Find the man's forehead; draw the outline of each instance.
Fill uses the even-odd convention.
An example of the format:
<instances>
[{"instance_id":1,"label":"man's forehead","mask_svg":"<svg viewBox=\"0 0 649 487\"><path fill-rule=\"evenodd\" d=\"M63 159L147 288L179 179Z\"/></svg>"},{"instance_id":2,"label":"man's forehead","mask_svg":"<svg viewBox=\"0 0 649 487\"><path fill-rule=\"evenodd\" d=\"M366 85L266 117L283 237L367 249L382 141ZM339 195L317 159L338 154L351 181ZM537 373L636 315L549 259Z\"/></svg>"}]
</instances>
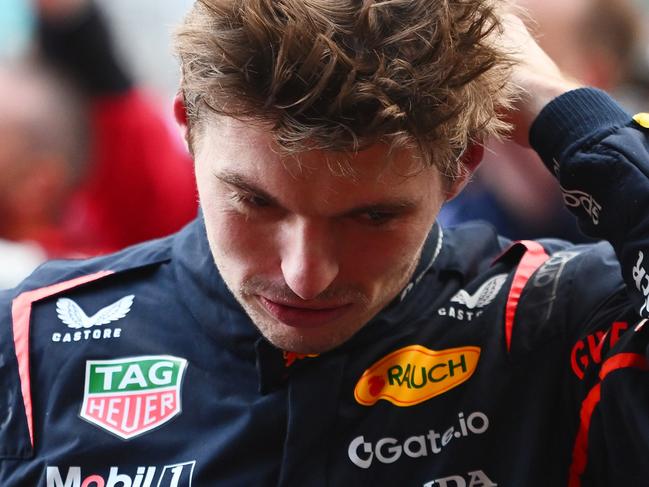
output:
<instances>
[{"instance_id":1,"label":"man's forehead","mask_svg":"<svg viewBox=\"0 0 649 487\"><path fill-rule=\"evenodd\" d=\"M245 173L251 170L265 172L270 165L281 165L293 178L306 178L322 176L324 172L349 181L379 180L388 179L394 185L397 179L405 181L411 177L418 176L435 169L426 166L416 150L410 148L394 147L382 141L357 151L342 150L338 151L312 149L299 152L289 152L283 149L274 138L272 127L258 123L239 120L228 117L213 117L204 128L197 154L210 158L215 165L237 168L239 172Z\"/></svg>"}]
</instances>

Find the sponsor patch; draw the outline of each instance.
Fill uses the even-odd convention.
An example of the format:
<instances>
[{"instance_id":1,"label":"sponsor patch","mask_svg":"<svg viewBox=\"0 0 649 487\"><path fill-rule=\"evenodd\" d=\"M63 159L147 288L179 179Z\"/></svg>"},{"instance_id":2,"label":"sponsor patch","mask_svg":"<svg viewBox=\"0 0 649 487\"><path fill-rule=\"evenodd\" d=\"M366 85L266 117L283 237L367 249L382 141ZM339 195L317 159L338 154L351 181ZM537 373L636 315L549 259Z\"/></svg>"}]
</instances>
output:
<instances>
[{"instance_id":1,"label":"sponsor patch","mask_svg":"<svg viewBox=\"0 0 649 487\"><path fill-rule=\"evenodd\" d=\"M470 309L483 308L492 302L502 287L507 278L507 274L500 274L491 278L481 285L473 295L464 290L460 290L451 298L451 302L458 303L463 305Z\"/></svg>"},{"instance_id":2,"label":"sponsor patch","mask_svg":"<svg viewBox=\"0 0 649 487\"><path fill-rule=\"evenodd\" d=\"M360 405L373 406L380 398L400 407L410 407L428 400L460 385L472 376L477 366L480 355L480 348L471 346L435 351L416 344L398 350L381 359L365 371L355 387L354 394L356 400Z\"/></svg>"},{"instance_id":3,"label":"sponsor patch","mask_svg":"<svg viewBox=\"0 0 649 487\"><path fill-rule=\"evenodd\" d=\"M450 300L449 305L438 309L438 315L453 318L462 321L471 321L481 315L485 307L492 303L504 284L507 278L507 274L503 273L495 276L485 281L472 295L463 289L457 292Z\"/></svg>"},{"instance_id":4,"label":"sponsor patch","mask_svg":"<svg viewBox=\"0 0 649 487\"><path fill-rule=\"evenodd\" d=\"M613 348L617 343L622 335L629 327L629 322L614 322L611 326L608 331L597 331L576 342L571 351L571 368L578 379L583 380L585 375L586 370L591 364L600 365L604 354L602 350L607 351ZM607 345L606 349L603 348Z\"/></svg>"},{"instance_id":5,"label":"sponsor patch","mask_svg":"<svg viewBox=\"0 0 649 487\"><path fill-rule=\"evenodd\" d=\"M562 187L561 188L564 202L566 206L573 208L582 208L588 215L591 219L593 225L597 226L599 223L600 214L602 207L594 198L592 195L578 190L568 190Z\"/></svg>"},{"instance_id":6,"label":"sponsor patch","mask_svg":"<svg viewBox=\"0 0 649 487\"><path fill-rule=\"evenodd\" d=\"M129 295L101 309L89 317L74 300L67 298L59 298L56 303L57 317L72 331L64 332L56 332L52 334L52 342L60 343L117 338L121 336L121 328L98 328L122 319L130 312L135 296Z\"/></svg>"},{"instance_id":7,"label":"sponsor patch","mask_svg":"<svg viewBox=\"0 0 649 487\"><path fill-rule=\"evenodd\" d=\"M543 287L552 284L556 287L559 279L566 264L571 260L580 254L580 252L572 251L560 251L551 255L551 257L533 274L532 283L535 287Z\"/></svg>"},{"instance_id":8,"label":"sponsor patch","mask_svg":"<svg viewBox=\"0 0 649 487\"><path fill-rule=\"evenodd\" d=\"M142 356L111 360L91 360L86 362L86 369L83 402L80 413L81 418L123 439L128 440L163 425L181 412L181 386L187 363L185 359L169 356Z\"/></svg>"},{"instance_id":9,"label":"sponsor patch","mask_svg":"<svg viewBox=\"0 0 649 487\"><path fill-rule=\"evenodd\" d=\"M639 125L644 128L648 128L649 130L649 113L639 113L635 115L634 114L633 120Z\"/></svg>"},{"instance_id":10,"label":"sponsor patch","mask_svg":"<svg viewBox=\"0 0 649 487\"><path fill-rule=\"evenodd\" d=\"M465 475L454 475L447 477L441 478L425 483L423 487L483 487L497 487L498 484L493 482L482 470L470 471Z\"/></svg>"},{"instance_id":11,"label":"sponsor patch","mask_svg":"<svg viewBox=\"0 0 649 487\"><path fill-rule=\"evenodd\" d=\"M102 475L95 473L88 475L82 472L82 466L72 466L67 468L61 468L57 466L48 466L46 472L46 487L192 487L193 474L196 461L191 461L172 465L158 466L140 466L133 468L131 472L126 473L117 466L111 466L106 474Z\"/></svg>"},{"instance_id":12,"label":"sponsor patch","mask_svg":"<svg viewBox=\"0 0 649 487\"><path fill-rule=\"evenodd\" d=\"M430 429L408 437L404 439L400 439L388 437L381 438L374 441L368 441L364 435L358 436L352 440L348 446L348 457L353 464L362 469L369 469L373 463L392 464L404 457L412 459L425 458L440 454L450 443L474 436L484 434L489 428L489 418L482 412L476 411L466 415L460 411L457 416L457 423L442 429Z\"/></svg>"},{"instance_id":13,"label":"sponsor patch","mask_svg":"<svg viewBox=\"0 0 649 487\"><path fill-rule=\"evenodd\" d=\"M639 250L637 262L632 269L632 276L638 290L642 295L645 300L640 310L640 315L644 317L649 313L649 275L643 265L644 257L644 253Z\"/></svg>"}]
</instances>

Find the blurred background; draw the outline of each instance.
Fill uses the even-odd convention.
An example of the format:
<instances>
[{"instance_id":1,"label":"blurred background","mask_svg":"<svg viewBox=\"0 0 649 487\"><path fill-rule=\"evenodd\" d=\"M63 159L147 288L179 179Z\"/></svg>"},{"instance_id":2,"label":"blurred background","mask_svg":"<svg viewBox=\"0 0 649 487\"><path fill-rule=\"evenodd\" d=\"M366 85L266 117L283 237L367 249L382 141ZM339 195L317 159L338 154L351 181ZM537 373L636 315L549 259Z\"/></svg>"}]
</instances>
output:
<instances>
[{"instance_id":1,"label":"blurred background","mask_svg":"<svg viewBox=\"0 0 649 487\"><path fill-rule=\"evenodd\" d=\"M172 103L180 73L171 50L171 32L194 0L1 0L0 17L0 289L14 285L45 258L88 256L110 252L147 239L161 237L175 231L195 216L197 206L191 159L172 121ZM649 0L517 0L529 13L528 24L540 43L564 71L586 83L610 91L632 112L649 110ZM445 207L439 219L448 226L472 219L488 220L504 235L513 239L551 236L579 241L586 240L563 207L561 192L534 154L504 142L488 141L485 161L465 191Z\"/></svg>"},{"instance_id":2,"label":"blurred background","mask_svg":"<svg viewBox=\"0 0 649 487\"><path fill-rule=\"evenodd\" d=\"M118 55L128 69L141 83L168 101L175 95L178 79L178 69L171 50L171 32L191 5L194 0L94 0L105 15ZM2 0L2 7L0 11L0 59L16 58L24 55L33 41L34 31L38 13L34 6L37 2L29 0Z\"/></svg>"},{"instance_id":3,"label":"blurred background","mask_svg":"<svg viewBox=\"0 0 649 487\"><path fill-rule=\"evenodd\" d=\"M588 85L608 91L632 113L649 111L649 47L648 26L649 0L515 0L527 13L526 23L542 47L555 61L564 73ZM472 181L458 197L446 205L440 216L441 222L448 226L468 220L486 220L493 224L501 234L512 239L530 239L542 237L555 237L577 242L589 241L580 231L574 219L564 206L561 190L534 152L506 142L489 141L486 145L485 156Z\"/></svg>"},{"instance_id":4,"label":"blurred background","mask_svg":"<svg viewBox=\"0 0 649 487\"><path fill-rule=\"evenodd\" d=\"M44 259L85 257L111 252L142 241L171 234L196 216L197 204L192 162L172 118L172 102L178 82L178 67L171 53L171 32L191 4L191 0L2 0L0 11L0 288L14 285Z\"/></svg>"}]
</instances>

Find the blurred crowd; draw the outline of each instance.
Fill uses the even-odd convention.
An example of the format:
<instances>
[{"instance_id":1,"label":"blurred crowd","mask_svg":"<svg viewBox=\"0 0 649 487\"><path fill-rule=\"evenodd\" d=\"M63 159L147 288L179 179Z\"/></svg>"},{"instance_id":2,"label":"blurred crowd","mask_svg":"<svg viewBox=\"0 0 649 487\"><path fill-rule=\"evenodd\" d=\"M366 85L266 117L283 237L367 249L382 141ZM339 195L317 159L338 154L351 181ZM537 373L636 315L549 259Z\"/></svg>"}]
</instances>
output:
<instances>
[{"instance_id":1,"label":"blurred crowd","mask_svg":"<svg viewBox=\"0 0 649 487\"><path fill-rule=\"evenodd\" d=\"M191 159L178 132L171 127L168 110L136 82L115 51L112 26L93 0L6 0L0 15L0 222L0 289L14 285L44 259L88 256L114 251L146 239L161 237L175 231L197 214L197 201ZM649 0L518 0L527 13L527 21L543 47L567 74L613 93L632 111L647 111L649 104L649 39L646 31ZM552 236L579 241L584 239L563 206L561 192L534 154L503 141L488 141L485 159L468 188L442 211L441 220L446 226L472 219L487 219L503 234L513 239ZM20 59L6 54L20 39L30 47Z\"/></svg>"},{"instance_id":2,"label":"blurred crowd","mask_svg":"<svg viewBox=\"0 0 649 487\"><path fill-rule=\"evenodd\" d=\"M111 252L141 241L164 236L177 230L197 214L197 202L191 159L167 115L153 98L137 85L116 54L105 17L91 0L32 0L29 4L33 18L30 50L21 58L6 60L0 67L0 156L0 288L13 285L43 259L83 257Z\"/></svg>"},{"instance_id":3,"label":"blurred crowd","mask_svg":"<svg viewBox=\"0 0 649 487\"><path fill-rule=\"evenodd\" d=\"M632 113L649 110L649 0L516 0L526 12L525 19L541 46L555 61L563 72L584 83L611 92ZM469 220L483 219L492 223L501 234L513 239L553 237L579 242L588 240L579 230L572 216L565 207L561 190L534 152L504 141L489 141L486 147L485 156L472 181L458 197L446 205L439 217L443 224L450 225Z\"/></svg>"}]
</instances>

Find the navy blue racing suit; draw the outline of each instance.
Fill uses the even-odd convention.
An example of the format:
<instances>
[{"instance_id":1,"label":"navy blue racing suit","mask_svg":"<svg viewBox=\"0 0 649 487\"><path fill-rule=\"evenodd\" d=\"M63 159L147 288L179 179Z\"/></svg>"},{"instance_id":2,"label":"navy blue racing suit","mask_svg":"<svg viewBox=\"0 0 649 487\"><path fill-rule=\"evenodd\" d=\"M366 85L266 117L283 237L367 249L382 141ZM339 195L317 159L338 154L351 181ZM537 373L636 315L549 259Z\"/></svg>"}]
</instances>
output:
<instances>
[{"instance_id":1,"label":"navy blue racing suit","mask_svg":"<svg viewBox=\"0 0 649 487\"><path fill-rule=\"evenodd\" d=\"M586 232L611 242L575 246L556 239L510 243L484 224L469 224L452 229L433 226L414 276L401 293L348 342L318 357L280 351L265 340L226 287L213 263L201 217L171 237L142 244L109 256L82 261L58 261L45 264L16 289L0 294L0 483L4 487L387 486L466 487L471 486L649 485L649 429L646 346L649 285L649 144L646 118L634 120L601 91L583 89L564 94L546 107L532 128L530 141L559 180L566 201Z\"/></svg>"}]
</instances>

